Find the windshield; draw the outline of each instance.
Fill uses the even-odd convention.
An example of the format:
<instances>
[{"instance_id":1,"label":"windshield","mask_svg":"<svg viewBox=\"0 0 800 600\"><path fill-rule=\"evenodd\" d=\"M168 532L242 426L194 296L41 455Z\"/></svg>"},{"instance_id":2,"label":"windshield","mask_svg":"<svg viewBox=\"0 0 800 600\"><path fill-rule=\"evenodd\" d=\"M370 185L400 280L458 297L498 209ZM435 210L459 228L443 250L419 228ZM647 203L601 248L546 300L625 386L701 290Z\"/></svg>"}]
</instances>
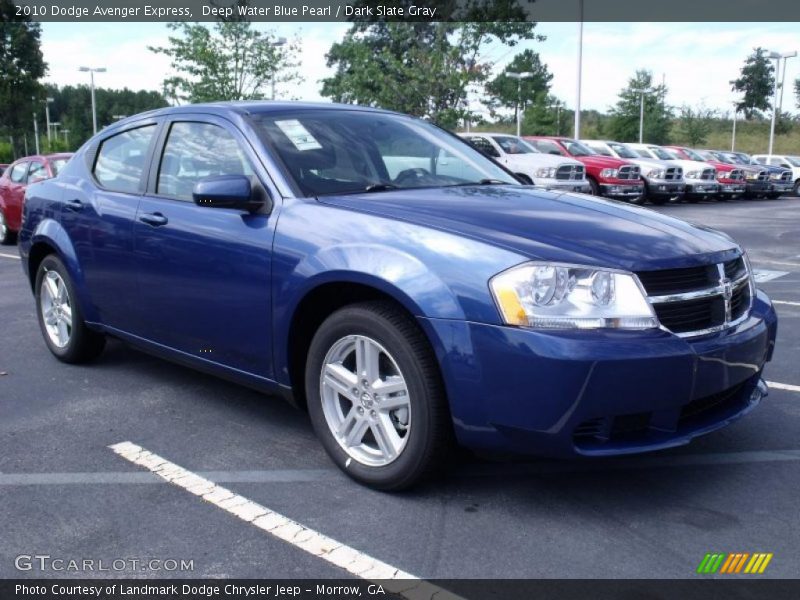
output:
<instances>
[{"instance_id":1,"label":"windshield","mask_svg":"<svg viewBox=\"0 0 800 600\"><path fill-rule=\"evenodd\" d=\"M641 156L635 151L627 146L623 144L617 143L609 143L609 145L617 154L621 158L640 158Z\"/></svg>"},{"instance_id":2,"label":"windshield","mask_svg":"<svg viewBox=\"0 0 800 600\"><path fill-rule=\"evenodd\" d=\"M727 164L738 164L733 160L728 156L721 152L708 152L711 154L712 158L720 162Z\"/></svg>"},{"instance_id":3,"label":"windshield","mask_svg":"<svg viewBox=\"0 0 800 600\"><path fill-rule=\"evenodd\" d=\"M590 156L599 154L587 146L575 140L563 140L562 142L566 148L569 153L573 156Z\"/></svg>"},{"instance_id":4,"label":"windshield","mask_svg":"<svg viewBox=\"0 0 800 600\"><path fill-rule=\"evenodd\" d=\"M751 164L749 156L738 153L731 153L726 155L731 158L736 164L747 165Z\"/></svg>"},{"instance_id":5,"label":"windshield","mask_svg":"<svg viewBox=\"0 0 800 600\"><path fill-rule=\"evenodd\" d=\"M713 161L717 160L715 156L709 151L702 150L700 151L695 152L700 158L701 159L705 161Z\"/></svg>"},{"instance_id":6,"label":"windshield","mask_svg":"<svg viewBox=\"0 0 800 600\"><path fill-rule=\"evenodd\" d=\"M250 117L263 141L282 161L288 173L305 196L312 196L416 188L492 183L518 184L517 180L464 141L426 122L406 116L357 110L314 109L255 114Z\"/></svg>"},{"instance_id":7,"label":"windshield","mask_svg":"<svg viewBox=\"0 0 800 600\"><path fill-rule=\"evenodd\" d=\"M681 156L675 151L671 149L659 149L666 157L666 159L672 159L683 160ZM661 156L660 153L659 156Z\"/></svg>"},{"instance_id":8,"label":"windshield","mask_svg":"<svg viewBox=\"0 0 800 600\"><path fill-rule=\"evenodd\" d=\"M53 176L57 176L65 165L69 162L69 158L57 158L59 159L54 159L50 161L51 168L53 173Z\"/></svg>"},{"instance_id":9,"label":"windshield","mask_svg":"<svg viewBox=\"0 0 800 600\"><path fill-rule=\"evenodd\" d=\"M703 161L704 159L699 153L691 149L687 148L682 148L683 152L692 160L697 161Z\"/></svg>"},{"instance_id":10,"label":"windshield","mask_svg":"<svg viewBox=\"0 0 800 600\"><path fill-rule=\"evenodd\" d=\"M787 156L785 157L787 161L787 162L793 166L798 167L800 167L800 157L792 156Z\"/></svg>"},{"instance_id":11,"label":"windshield","mask_svg":"<svg viewBox=\"0 0 800 600\"><path fill-rule=\"evenodd\" d=\"M493 136L493 138L506 154L537 154L541 153L523 140L512 136Z\"/></svg>"}]
</instances>

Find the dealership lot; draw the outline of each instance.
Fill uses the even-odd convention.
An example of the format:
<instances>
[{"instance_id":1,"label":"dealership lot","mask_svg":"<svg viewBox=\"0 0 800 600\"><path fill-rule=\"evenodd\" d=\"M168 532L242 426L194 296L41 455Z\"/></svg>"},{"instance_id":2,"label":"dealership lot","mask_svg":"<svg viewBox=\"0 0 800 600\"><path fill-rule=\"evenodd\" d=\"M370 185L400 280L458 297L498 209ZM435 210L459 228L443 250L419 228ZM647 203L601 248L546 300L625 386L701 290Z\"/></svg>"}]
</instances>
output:
<instances>
[{"instance_id":1,"label":"dealership lot","mask_svg":"<svg viewBox=\"0 0 800 600\"><path fill-rule=\"evenodd\" d=\"M444 578L479 577L691 577L706 552L774 552L766 577L796 577L800 545L797 499L800 495L800 264L800 198L663 206L659 211L728 232L745 247L780 315L778 346L765 378L779 384L757 410L738 423L679 449L649 455L602 461L561 462L532 459L496 460L463 458L450 476L404 494L383 494L356 485L334 468L315 439L306 416L286 403L148 356L112 341L99 361L85 368L58 363L47 351L38 330L32 299L13 247L0 247L0 499L0 527L5 536L0 553L0 576L75 576L81 573L49 570L18 572L15 557L36 554L71 560L153 559L194 561L192 572L140 571L128 566L113 575L239 577L344 577L347 572L153 475L115 454L108 446L127 440L366 555L417 576Z\"/></svg>"}]
</instances>

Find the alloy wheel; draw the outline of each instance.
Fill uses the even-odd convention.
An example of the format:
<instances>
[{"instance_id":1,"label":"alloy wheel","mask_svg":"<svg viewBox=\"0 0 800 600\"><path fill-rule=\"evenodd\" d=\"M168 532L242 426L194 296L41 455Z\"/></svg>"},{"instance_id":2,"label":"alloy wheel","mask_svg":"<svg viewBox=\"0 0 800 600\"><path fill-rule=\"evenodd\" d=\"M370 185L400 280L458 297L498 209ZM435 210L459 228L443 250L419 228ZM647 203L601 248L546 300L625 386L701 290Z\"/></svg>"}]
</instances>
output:
<instances>
[{"instance_id":1,"label":"alloy wheel","mask_svg":"<svg viewBox=\"0 0 800 600\"><path fill-rule=\"evenodd\" d=\"M58 348L65 348L71 339L73 328L73 319L72 306L66 284L60 275L54 269L46 272L41 282L40 299L40 308L45 326L46 332L51 342Z\"/></svg>"}]
</instances>

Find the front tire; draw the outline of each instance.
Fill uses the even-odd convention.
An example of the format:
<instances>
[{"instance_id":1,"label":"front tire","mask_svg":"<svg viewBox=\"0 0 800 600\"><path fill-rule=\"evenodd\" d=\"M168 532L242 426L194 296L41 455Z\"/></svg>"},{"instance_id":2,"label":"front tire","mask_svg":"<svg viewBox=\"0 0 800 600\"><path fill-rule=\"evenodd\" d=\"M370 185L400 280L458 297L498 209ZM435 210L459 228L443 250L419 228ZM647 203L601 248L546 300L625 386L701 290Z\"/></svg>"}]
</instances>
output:
<instances>
[{"instance_id":1,"label":"front tire","mask_svg":"<svg viewBox=\"0 0 800 600\"><path fill-rule=\"evenodd\" d=\"M338 310L325 320L313 338L309 351L305 377L309 413L316 433L328 454L341 470L357 481L379 490L398 490L408 488L443 465L452 445L451 422L437 363L427 341L414 320L392 304L378 301L355 304Z\"/></svg>"},{"instance_id":2,"label":"front tire","mask_svg":"<svg viewBox=\"0 0 800 600\"><path fill-rule=\"evenodd\" d=\"M105 337L87 327L83 319L83 314L77 300L75 289L67 270L59 258L54 255L48 255L41 263L37 272L35 287L35 294L38 320L45 342L52 353L60 360L67 363L82 363L96 358L103 350L105 343Z\"/></svg>"},{"instance_id":3,"label":"front tire","mask_svg":"<svg viewBox=\"0 0 800 600\"><path fill-rule=\"evenodd\" d=\"M601 196L601 191L598 183L595 179L591 178L588 178L588 179L590 186L590 194L596 196Z\"/></svg>"}]
</instances>

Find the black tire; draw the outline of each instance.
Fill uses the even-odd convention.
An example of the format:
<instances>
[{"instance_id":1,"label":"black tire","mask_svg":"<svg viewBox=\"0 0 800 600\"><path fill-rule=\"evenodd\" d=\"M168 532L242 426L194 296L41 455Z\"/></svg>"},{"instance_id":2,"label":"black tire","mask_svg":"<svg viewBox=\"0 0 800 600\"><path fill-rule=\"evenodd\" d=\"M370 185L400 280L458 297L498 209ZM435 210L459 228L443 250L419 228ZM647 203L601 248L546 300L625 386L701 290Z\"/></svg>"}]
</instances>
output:
<instances>
[{"instance_id":1,"label":"black tire","mask_svg":"<svg viewBox=\"0 0 800 600\"><path fill-rule=\"evenodd\" d=\"M406 489L445 466L454 445L451 419L436 359L424 335L414 320L390 302L374 301L347 306L330 315L316 332L309 349L305 377L308 409L315 432L334 463L349 476L359 482L376 489L388 491ZM365 336L379 343L394 359L407 384L410 405L411 423L404 447L393 461L381 466L369 466L350 456L341 446L332 432L324 413L320 382L321 375L327 353L341 340L350 335Z\"/></svg>"},{"instance_id":2,"label":"black tire","mask_svg":"<svg viewBox=\"0 0 800 600\"><path fill-rule=\"evenodd\" d=\"M793 194L796 196L800 196L800 179L799 179L794 183Z\"/></svg>"},{"instance_id":3,"label":"black tire","mask_svg":"<svg viewBox=\"0 0 800 600\"><path fill-rule=\"evenodd\" d=\"M528 176L524 174L520 173L516 173L515 175L517 179L518 179L525 185L533 185L533 180Z\"/></svg>"},{"instance_id":4,"label":"black tire","mask_svg":"<svg viewBox=\"0 0 800 600\"><path fill-rule=\"evenodd\" d=\"M0 209L0 245L10 245L15 243L16 239L16 232L11 231L8 227L5 218L4 212Z\"/></svg>"},{"instance_id":5,"label":"black tire","mask_svg":"<svg viewBox=\"0 0 800 600\"><path fill-rule=\"evenodd\" d=\"M700 201L700 197L695 195L696 196L692 196L686 197L686 202L693 204L699 203Z\"/></svg>"},{"instance_id":6,"label":"black tire","mask_svg":"<svg viewBox=\"0 0 800 600\"><path fill-rule=\"evenodd\" d=\"M105 336L88 328L83 320L83 314L78 302L74 286L67 270L60 259L52 253L43 259L37 271L35 287L36 311L41 331L46 344L51 352L62 362L74 364L87 362L99 356L105 345ZM46 328L42 299L42 287L46 274L51 271L57 273L66 288L67 298L71 309L72 319L72 326L68 341L63 347L58 346L51 338Z\"/></svg>"},{"instance_id":7,"label":"black tire","mask_svg":"<svg viewBox=\"0 0 800 600\"><path fill-rule=\"evenodd\" d=\"M776 193L775 192L767 194L767 198L770 199L777 199L781 197L783 195L780 193Z\"/></svg>"},{"instance_id":8,"label":"black tire","mask_svg":"<svg viewBox=\"0 0 800 600\"><path fill-rule=\"evenodd\" d=\"M646 204L648 195L648 189L647 184L648 183L644 182L642 190L642 194L637 197L628 200L631 204L640 206Z\"/></svg>"},{"instance_id":9,"label":"black tire","mask_svg":"<svg viewBox=\"0 0 800 600\"><path fill-rule=\"evenodd\" d=\"M590 186L590 194L596 196L601 196L601 193L599 185L596 180L592 178L588 178L588 179Z\"/></svg>"}]
</instances>

